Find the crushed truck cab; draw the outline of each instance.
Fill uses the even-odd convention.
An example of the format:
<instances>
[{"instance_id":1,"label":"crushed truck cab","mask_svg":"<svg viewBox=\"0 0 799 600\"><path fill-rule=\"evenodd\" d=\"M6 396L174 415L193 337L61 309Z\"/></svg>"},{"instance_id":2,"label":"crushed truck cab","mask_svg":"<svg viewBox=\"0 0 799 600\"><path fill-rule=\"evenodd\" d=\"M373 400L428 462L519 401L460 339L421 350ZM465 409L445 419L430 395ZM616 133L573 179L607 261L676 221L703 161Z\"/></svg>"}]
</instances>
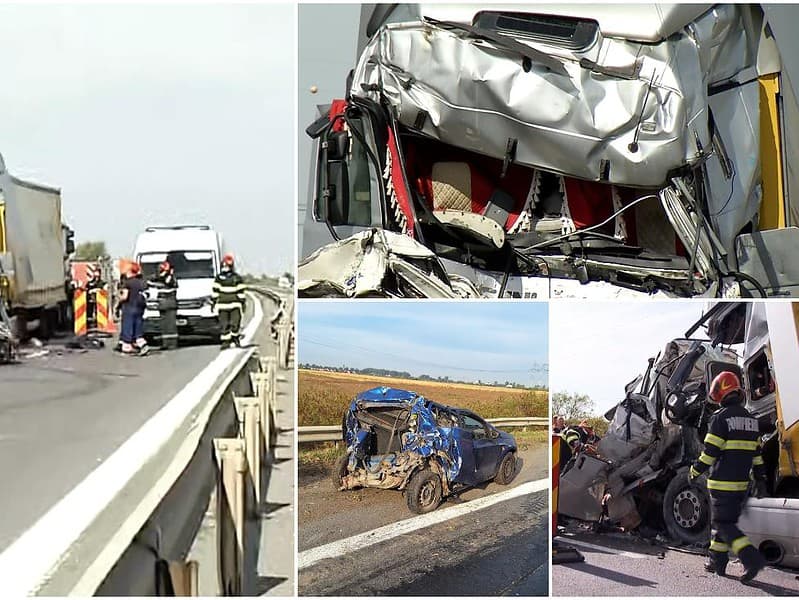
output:
<instances>
[{"instance_id":1,"label":"crushed truck cab","mask_svg":"<svg viewBox=\"0 0 799 600\"><path fill-rule=\"evenodd\" d=\"M434 510L445 497L461 489L492 480L503 485L508 484L516 475L516 442L512 435L497 429L472 412L435 403L414 392L384 387L379 387L357 394L343 419L342 432L348 452L339 459L332 473L334 488L341 490L369 487L404 491L410 511L420 514Z\"/></svg>"},{"instance_id":2,"label":"crushed truck cab","mask_svg":"<svg viewBox=\"0 0 799 600\"><path fill-rule=\"evenodd\" d=\"M799 141L799 107L766 12L758 5L522 5L490 8L474 5L398 4L373 7L344 98L320 107L320 116L306 131L316 142L315 170L303 234L303 255L334 262L338 243L374 227L407 236L439 257L448 278L465 278L484 297L590 297L799 295L799 200L791 193L799 184L790 149ZM353 280L384 275L366 262L342 265ZM339 281L340 271L331 265L328 276L316 269L315 285ZM395 295L424 295L397 290L388 276L384 285Z\"/></svg>"}]
</instances>

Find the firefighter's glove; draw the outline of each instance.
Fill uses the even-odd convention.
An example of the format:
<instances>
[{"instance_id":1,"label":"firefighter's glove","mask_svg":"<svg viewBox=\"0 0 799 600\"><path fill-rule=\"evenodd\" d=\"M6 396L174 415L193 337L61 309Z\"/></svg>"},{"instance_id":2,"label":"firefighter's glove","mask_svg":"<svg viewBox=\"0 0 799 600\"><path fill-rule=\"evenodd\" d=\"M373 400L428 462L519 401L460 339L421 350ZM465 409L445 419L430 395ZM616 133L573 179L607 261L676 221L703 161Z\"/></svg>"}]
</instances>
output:
<instances>
[{"instance_id":1,"label":"firefighter's glove","mask_svg":"<svg viewBox=\"0 0 799 600\"><path fill-rule=\"evenodd\" d=\"M758 479L755 483L755 497L759 499L768 496L768 492L766 480Z\"/></svg>"}]
</instances>

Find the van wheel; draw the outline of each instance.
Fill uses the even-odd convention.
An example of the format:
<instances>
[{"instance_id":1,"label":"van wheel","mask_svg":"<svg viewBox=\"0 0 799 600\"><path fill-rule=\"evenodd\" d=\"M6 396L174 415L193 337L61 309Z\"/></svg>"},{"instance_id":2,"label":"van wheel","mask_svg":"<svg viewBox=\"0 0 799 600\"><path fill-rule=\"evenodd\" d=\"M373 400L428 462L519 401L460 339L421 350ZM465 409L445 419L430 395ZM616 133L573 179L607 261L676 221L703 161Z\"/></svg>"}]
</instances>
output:
<instances>
[{"instance_id":1,"label":"van wheel","mask_svg":"<svg viewBox=\"0 0 799 600\"><path fill-rule=\"evenodd\" d=\"M668 533L675 539L687 544L708 543L710 535L710 499L708 491L704 486L691 483L688 478L688 466L679 469L666 488L663 499L663 519Z\"/></svg>"},{"instance_id":2,"label":"van wheel","mask_svg":"<svg viewBox=\"0 0 799 600\"><path fill-rule=\"evenodd\" d=\"M438 507L441 502L443 493L442 485L440 477L430 469L423 469L416 472L411 478L405 492L408 506L411 512L418 514L422 514L430 512Z\"/></svg>"},{"instance_id":3,"label":"van wheel","mask_svg":"<svg viewBox=\"0 0 799 600\"><path fill-rule=\"evenodd\" d=\"M348 473L349 454L345 454L337 459L331 471L331 479L333 487L335 491L340 491L342 486L342 480Z\"/></svg>"},{"instance_id":4,"label":"van wheel","mask_svg":"<svg viewBox=\"0 0 799 600\"><path fill-rule=\"evenodd\" d=\"M504 485L510 484L517 474L516 472L517 458L515 452L508 452L502 460L499 466L498 472L494 479L497 484Z\"/></svg>"}]
</instances>

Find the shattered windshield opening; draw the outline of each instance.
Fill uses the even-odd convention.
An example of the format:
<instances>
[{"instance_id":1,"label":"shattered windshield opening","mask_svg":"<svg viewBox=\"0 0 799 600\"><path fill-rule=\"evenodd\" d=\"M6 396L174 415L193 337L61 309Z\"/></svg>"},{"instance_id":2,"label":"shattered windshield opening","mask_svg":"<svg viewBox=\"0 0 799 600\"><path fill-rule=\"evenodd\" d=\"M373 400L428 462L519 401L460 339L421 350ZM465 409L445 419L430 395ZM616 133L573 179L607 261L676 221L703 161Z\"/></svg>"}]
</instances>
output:
<instances>
[{"instance_id":1,"label":"shattered windshield opening","mask_svg":"<svg viewBox=\"0 0 799 600\"><path fill-rule=\"evenodd\" d=\"M549 276L593 280L613 279L615 283L649 290L661 286L686 295L691 293L692 278L689 274L690 253L677 234L656 191L583 181L555 173L513 164L445 144L404 129L401 139L406 168L419 214L429 215L419 220L426 242L439 256L482 269L520 275ZM499 229L500 236L492 236L492 229ZM459 220L452 216L466 215L470 218Z\"/></svg>"}]
</instances>

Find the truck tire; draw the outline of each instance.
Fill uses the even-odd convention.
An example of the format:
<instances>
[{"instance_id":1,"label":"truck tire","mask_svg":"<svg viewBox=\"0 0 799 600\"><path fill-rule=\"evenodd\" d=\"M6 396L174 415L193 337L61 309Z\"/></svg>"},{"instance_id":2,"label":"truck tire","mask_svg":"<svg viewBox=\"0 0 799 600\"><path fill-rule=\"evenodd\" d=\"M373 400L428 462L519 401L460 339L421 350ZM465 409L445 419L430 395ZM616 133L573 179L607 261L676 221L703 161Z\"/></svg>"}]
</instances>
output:
<instances>
[{"instance_id":1,"label":"truck tire","mask_svg":"<svg viewBox=\"0 0 799 600\"><path fill-rule=\"evenodd\" d=\"M667 531L671 537L685 544L707 544L710 536L710 499L708 491L704 485L691 483L688 478L689 467L685 466L679 469L669 483L664 493L663 500L662 515Z\"/></svg>"},{"instance_id":2,"label":"truck tire","mask_svg":"<svg viewBox=\"0 0 799 600\"><path fill-rule=\"evenodd\" d=\"M347 469L349 461L349 454L347 453L337 459L331 471L331 481L335 491L340 491L342 484L342 480L348 473Z\"/></svg>"},{"instance_id":3,"label":"truck tire","mask_svg":"<svg viewBox=\"0 0 799 600\"><path fill-rule=\"evenodd\" d=\"M443 493L442 483L440 477L430 469L426 468L417 471L411 478L405 491L408 507L410 511L416 514L424 514L436 509L441 502Z\"/></svg>"},{"instance_id":4,"label":"truck tire","mask_svg":"<svg viewBox=\"0 0 799 600\"><path fill-rule=\"evenodd\" d=\"M508 452L503 458L500 463L498 471L493 481L500 485L507 485L511 483L517 474L516 470L517 461L516 452Z\"/></svg>"},{"instance_id":5,"label":"truck tire","mask_svg":"<svg viewBox=\"0 0 799 600\"><path fill-rule=\"evenodd\" d=\"M20 341L27 341L28 337L27 324L27 320L23 314L17 314L10 317L10 328L13 336Z\"/></svg>"}]
</instances>

